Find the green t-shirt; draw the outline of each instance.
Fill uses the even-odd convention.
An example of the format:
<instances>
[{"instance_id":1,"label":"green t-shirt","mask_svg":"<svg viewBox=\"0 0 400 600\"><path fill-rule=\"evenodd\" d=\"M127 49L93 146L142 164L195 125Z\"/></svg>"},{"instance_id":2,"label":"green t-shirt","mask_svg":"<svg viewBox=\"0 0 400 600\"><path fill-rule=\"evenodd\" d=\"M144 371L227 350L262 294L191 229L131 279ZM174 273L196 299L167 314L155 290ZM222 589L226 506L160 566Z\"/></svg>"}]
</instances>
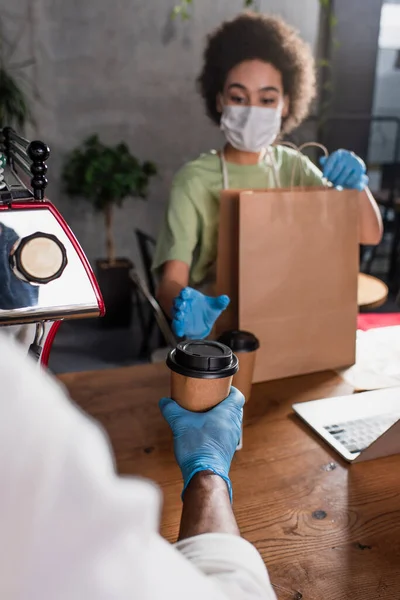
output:
<instances>
[{"instance_id":1,"label":"green t-shirt","mask_svg":"<svg viewBox=\"0 0 400 600\"><path fill-rule=\"evenodd\" d=\"M216 260L218 233L220 194L223 188L223 180L220 157L214 150L188 163L178 172L173 181L171 193L165 217L158 240L152 268L156 271L167 261L178 260L187 263L190 267L190 285L197 285L204 281ZM281 188L290 187L293 173L295 168L294 186L323 186L322 172L306 157L301 157L302 168L296 168L298 153L290 148L276 145L273 150ZM227 163L229 185L230 189L267 189L276 187L274 173L269 161L264 161L254 165L242 165Z\"/></svg>"}]
</instances>

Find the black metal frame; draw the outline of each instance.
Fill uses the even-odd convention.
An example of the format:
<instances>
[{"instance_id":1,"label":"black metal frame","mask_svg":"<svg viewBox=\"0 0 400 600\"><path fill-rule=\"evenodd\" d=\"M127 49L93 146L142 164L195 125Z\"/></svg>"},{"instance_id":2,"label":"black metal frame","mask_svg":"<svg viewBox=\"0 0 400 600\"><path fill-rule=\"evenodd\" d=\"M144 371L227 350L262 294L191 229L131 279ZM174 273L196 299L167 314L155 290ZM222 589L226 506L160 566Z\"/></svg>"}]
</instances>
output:
<instances>
[{"instance_id":1,"label":"black metal frame","mask_svg":"<svg viewBox=\"0 0 400 600\"><path fill-rule=\"evenodd\" d=\"M43 142L38 140L30 142L18 134L10 127L4 127L1 131L1 149L5 154L7 162L7 166L18 179L22 182L17 174L20 171L29 177L32 190L31 194L36 201L42 201L44 198L44 193L48 183L46 176L48 168L46 162L50 155L50 148ZM9 202L22 199L20 193L14 194L13 189L6 189L0 192L2 202Z\"/></svg>"},{"instance_id":2,"label":"black metal frame","mask_svg":"<svg viewBox=\"0 0 400 600\"><path fill-rule=\"evenodd\" d=\"M368 114L363 114L339 113L339 114L328 116L324 119L324 126L327 130L330 124L336 125L341 122L354 123L366 122L371 125L377 123L393 123L396 129L393 153L393 162L397 162L400 161L400 118L396 116L375 116ZM297 145L301 145L302 141L298 142L297 138L301 135L302 128L308 124L312 123L318 125L320 117L316 115L311 115L295 130L293 134L289 134L287 137L288 140L292 140Z\"/></svg>"},{"instance_id":3,"label":"black metal frame","mask_svg":"<svg viewBox=\"0 0 400 600\"><path fill-rule=\"evenodd\" d=\"M393 162L400 160L400 118L395 116L385 116L363 115L339 114L339 115L326 118L326 124L331 122L334 124L341 121L348 122L367 122L371 125L378 123L393 123L396 128L393 157Z\"/></svg>"},{"instance_id":4,"label":"black metal frame","mask_svg":"<svg viewBox=\"0 0 400 600\"><path fill-rule=\"evenodd\" d=\"M382 182L381 189L388 193L387 198L381 199L377 194L376 199L383 211L384 236L387 232L392 234L392 239L390 244L389 267L387 278L389 284L397 293L399 284L397 272L399 248L400 248L400 207L398 203L400 196L400 162L381 164ZM376 246L371 249L368 260L366 261L365 272L370 273L373 262L378 254L379 246ZM392 212L394 219L389 221L389 217Z\"/></svg>"}]
</instances>

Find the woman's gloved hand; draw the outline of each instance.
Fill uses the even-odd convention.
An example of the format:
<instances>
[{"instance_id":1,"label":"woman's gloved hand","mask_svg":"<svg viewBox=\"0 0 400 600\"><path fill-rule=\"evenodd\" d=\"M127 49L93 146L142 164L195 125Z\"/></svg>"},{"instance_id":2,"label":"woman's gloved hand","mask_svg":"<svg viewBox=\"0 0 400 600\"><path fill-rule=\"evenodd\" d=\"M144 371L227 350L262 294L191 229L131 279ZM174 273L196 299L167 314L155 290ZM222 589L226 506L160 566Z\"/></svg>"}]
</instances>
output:
<instances>
[{"instance_id":1,"label":"woman's gloved hand","mask_svg":"<svg viewBox=\"0 0 400 600\"><path fill-rule=\"evenodd\" d=\"M184 481L184 492L192 478L197 473L203 471L210 471L222 477L227 483L231 500L232 502L232 489L229 474L232 459L240 439L244 400L243 395L233 387L229 397L211 410L201 413L192 412L182 408L174 401L168 398L163 398L160 402L160 409L173 434L175 456L182 473Z\"/></svg>"},{"instance_id":2,"label":"woman's gloved hand","mask_svg":"<svg viewBox=\"0 0 400 600\"><path fill-rule=\"evenodd\" d=\"M227 296L211 297L207 296L189 287L185 287L174 301L172 328L175 334L180 338L185 337L191 339L204 339L210 334L215 322L223 311L226 309L230 301Z\"/></svg>"},{"instance_id":3,"label":"woman's gloved hand","mask_svg":"<svg viewBox=\"0 0 400 600\"><path fill-rule=\"evenodd\" d=\"M352 152L343 149L339 149L331 154L329 157L322 157L319 162L323 168L323 176L336 187L351 189L356 189L360 191L364 190L368 183L369 179L366 173L366 165L362 159Z\"/></svg>"}]
</instances>

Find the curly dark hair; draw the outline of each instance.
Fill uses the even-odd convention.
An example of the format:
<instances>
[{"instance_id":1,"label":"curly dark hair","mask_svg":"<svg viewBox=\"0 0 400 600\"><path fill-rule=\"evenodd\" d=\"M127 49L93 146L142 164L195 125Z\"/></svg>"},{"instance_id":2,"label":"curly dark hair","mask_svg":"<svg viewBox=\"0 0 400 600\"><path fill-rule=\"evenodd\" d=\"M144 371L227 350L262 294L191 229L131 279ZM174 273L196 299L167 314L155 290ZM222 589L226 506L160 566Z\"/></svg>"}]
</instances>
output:
<instances>
[{"instance_id":1,"label":"curly dark hair","mask_svg":"<svg viewBox=\"0 0 400 600\"><path fill-rule=\"evenodd\" d=\"M290 102L289 113L282 121L282 132L288 132L301 123L308 113L311 102L315 95L316 85L314 61L310 48L299 36L297 32L280 18L246 11L231 20L225 22L208 36L208 41L204 54L204 62L202 71L198 79L199 90L205 102L207 114L215 124L220 124L221 115L217 110L216 101L218 93L222 93L227 76L231 69L244 61L257 59L272 64L282 75L284 93L288 95Z\"/></svg>"}]
</instances>

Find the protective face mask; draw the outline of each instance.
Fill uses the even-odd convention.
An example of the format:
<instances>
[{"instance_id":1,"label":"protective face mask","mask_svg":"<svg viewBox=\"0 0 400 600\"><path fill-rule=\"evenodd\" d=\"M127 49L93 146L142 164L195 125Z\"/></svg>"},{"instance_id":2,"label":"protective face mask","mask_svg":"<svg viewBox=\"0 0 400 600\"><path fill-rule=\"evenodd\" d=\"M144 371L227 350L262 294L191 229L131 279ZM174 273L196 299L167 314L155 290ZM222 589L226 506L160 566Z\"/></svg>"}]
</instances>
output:
<instances>
[{"instance_id":1,"label":"protective face mask","mask_svg":"<svg viewBox=\"0 0 400 600\"><path fill-rule=\"evenodd\" d=\"M268 108L253 106L247 106L225 105L223 109L220 126L227 140L232 146L241 151L252 152L259 152L272 144L277 137L281 129L282 113L282 104L275 108Z\"/></svg>"}]
</instances>

